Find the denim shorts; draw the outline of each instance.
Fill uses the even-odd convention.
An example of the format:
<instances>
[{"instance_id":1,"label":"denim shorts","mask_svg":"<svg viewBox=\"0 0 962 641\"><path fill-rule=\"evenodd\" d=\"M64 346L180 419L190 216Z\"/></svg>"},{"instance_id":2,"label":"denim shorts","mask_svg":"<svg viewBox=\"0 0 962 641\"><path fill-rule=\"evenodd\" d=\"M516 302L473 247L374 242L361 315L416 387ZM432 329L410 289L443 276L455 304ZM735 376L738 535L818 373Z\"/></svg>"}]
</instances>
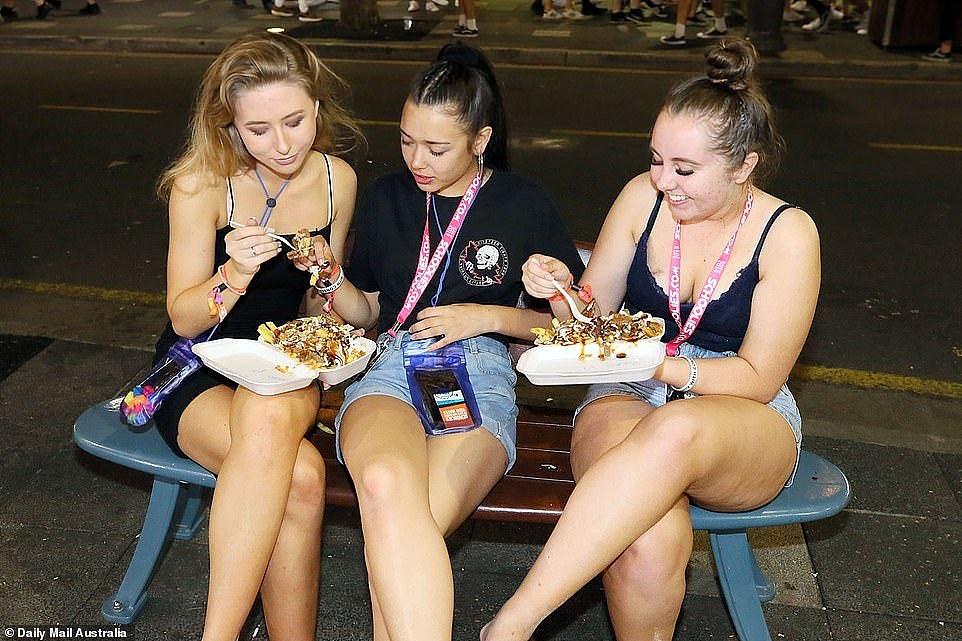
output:
<instances>
[{"instance_id":1,"label":"denim shorts","mask_svg":"<svg viewBox=\"0 0 962 641\"><path fill-rule=\"evenodd\" d=\"M575 412L575 420L580 411L591 402L607 396L627 396L643 400L656 408L665 404L665 383L651 379L645 381L626 383L605 383L590 385L584 400ZM785 486L790 486L794 479L797 468L802 439L801 418L796 402L787 385L783 384L774 399L767 404L786 420L794 435L796 448L796 460L795 467ZM680 345L679 354L695 358L714 358L735 356L736 352L716 352L687 343Z\"/></svg>"},{"instance_id":2,"label":"denim shorts","mask_svg":"<svg viewBox=\"0 0 962 641\"><path fill-rule=\"evenodd\" d=\"M481 428L491 433L504 446L508 461L507 470L511 469L516 459L517 408L515 390L517 379L505 345L485 335L462 340L468 372L481 416L482 422ZM395 338L386 333L377 338L378 350L373 363L363 377L345 390L343 403L335 420L337 458L343 463L339 440L341 422L345 411L355 401L368 395L381 395L395 398L414 408L403 363L401 344L406 332L401 331ZM365 429L378 429L374 424Z\"/></svg>"}]
</instances>

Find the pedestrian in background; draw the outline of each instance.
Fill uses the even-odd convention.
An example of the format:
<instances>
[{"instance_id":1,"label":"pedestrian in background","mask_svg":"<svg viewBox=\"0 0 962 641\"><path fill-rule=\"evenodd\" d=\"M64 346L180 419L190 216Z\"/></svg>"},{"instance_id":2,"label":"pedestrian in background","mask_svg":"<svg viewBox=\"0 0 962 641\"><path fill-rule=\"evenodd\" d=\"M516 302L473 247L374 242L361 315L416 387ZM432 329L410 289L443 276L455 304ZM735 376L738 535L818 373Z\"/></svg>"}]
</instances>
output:
<instances>
[{"instance_id":1,"label":"pedestrian in background","mask_svg":"<svg viewBox=\"0 0 962 641\"><path fill-rule=\"evenodd\" d=\"M933 52L923 55L924 59L937 62L950 62L954 36L959 8L959 0L941 0L939 35L940 41L939 45Z\"/></svg>"},{"instance_id":2,"label":"pedestrian in background","mask_svg":"<svg viewBox=\"0 0 962 641\"><path fill-rule=\"evenodd\" d=\"M51 12L62 7L62 0L33 0L36 7L36 19L41 20L45 19ZM0 18L5 22L15 20L19 17L15 6L17 0L3 0L2 7L0 7ZM96 0L86 0L85 5L77 12L82 15L99 15L101 11L100 7Z\"/></svg>"}]
</instances>

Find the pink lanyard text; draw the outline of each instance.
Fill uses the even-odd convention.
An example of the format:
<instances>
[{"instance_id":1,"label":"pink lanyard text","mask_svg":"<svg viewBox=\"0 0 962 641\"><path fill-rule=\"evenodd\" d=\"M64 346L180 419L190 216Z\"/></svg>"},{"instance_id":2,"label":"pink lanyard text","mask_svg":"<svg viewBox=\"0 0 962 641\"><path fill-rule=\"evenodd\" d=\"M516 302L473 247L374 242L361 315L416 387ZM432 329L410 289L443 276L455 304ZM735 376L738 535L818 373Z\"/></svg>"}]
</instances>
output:
<instances>
[{"instance_id":1,"label":"pink lanyard text","mask_svg":"<svg viewBox=\"0 0 962 641\"><path fill-rule=\"evenodd\" d=\"M430 251L430 234L431 194L426 194L426 216L417 269L413 278L403 305L397 316L396 323L388 332L391 336L395 336L420 299L461 227L468 212L474 201L482 181L482 174L479 172L472 181L462 197L454 213L451 221L444 232L433 254Z\"/></svg>"},{"instance_id":2,"label":"pink lanyard text","mask_svg":"<svg viewBox=\"0 0 962 641\"><path fill-rule=\"evenodd\" d=\"M711 299L730 257L738 232L747 219L751 211L753 202L753 192L749 189L742 214L737 226L710 273L686 321L682 323L680 312L680 291L681 243L680 245L681 223L676 223L674 234L670 265L668 300L670 312L679 328L679 334L666 344L666 352L668 356L675 356L681 344L688 340L697 327Z\"/></svg>"}]
</instances>

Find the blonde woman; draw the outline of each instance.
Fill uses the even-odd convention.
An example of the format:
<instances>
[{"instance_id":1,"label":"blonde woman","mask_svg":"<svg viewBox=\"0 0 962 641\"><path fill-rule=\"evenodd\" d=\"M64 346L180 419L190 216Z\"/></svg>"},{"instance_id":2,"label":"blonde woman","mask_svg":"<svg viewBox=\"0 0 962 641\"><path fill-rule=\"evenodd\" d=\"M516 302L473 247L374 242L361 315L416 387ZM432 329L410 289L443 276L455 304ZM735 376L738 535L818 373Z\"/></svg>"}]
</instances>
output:
<instances>
[{"instance_id":1,"label":"blonde woman","mask_svg":"<svg viewBox=\"0 0 962 641\"><path fill-rule=\"evenodd\" d=\"M290 37L266 33L244 36L227 47L207 69L200 88L184 153L161 177L159 191L169 202L169 244L167 274L167 309L171 321L156 346L159 359L179 337L206 336L218 322L217 337L256 337L256 327L265 320L280 324L295 318L309 288L309 275L292 264L267 229L288 237L301 228L312 228L330 242L334 255L341 259L355 201L356 177L348 163L331 154L361 140L359 131L337 100L345 84L305 47ZM210 580L203 640L234 641L259 590L270 635L276 641L314 639L319 575L319 544L324 505L325 471L323 458L303 436L315 420L320 391L314 386L274 396L259 396L206 369L199 370L167 399L154 418L159 430L171 447L219 475L210 514ZM320 301L308 295L307 311L315 311Z\"/></svg>"}]
</instances>

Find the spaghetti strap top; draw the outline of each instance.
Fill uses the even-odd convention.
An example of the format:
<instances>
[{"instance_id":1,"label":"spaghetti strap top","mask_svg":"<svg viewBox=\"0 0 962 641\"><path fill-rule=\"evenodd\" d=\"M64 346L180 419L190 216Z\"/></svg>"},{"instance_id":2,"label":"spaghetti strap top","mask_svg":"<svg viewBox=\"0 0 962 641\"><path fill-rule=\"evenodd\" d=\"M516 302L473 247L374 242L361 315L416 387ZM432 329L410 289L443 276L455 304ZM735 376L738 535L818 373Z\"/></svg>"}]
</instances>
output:
<instances>
[{"instance_id":1,"label":"spaghetti strap top","mask_svg":"<svg viewBox=\"0 0 962 641\"><path fill-rule=\"evenodd\" d=\"M794 205L785 204L777 208L766 223L749 263L740 269L728 290L708 303L701 321L688 342L703 348L718 352L737 352L747 331L754 289L760 279L758 261L765 240L773 224L782 213ZM679 330L670 313L667 294L658 283L648 267L647 247L651 231L660 210L664 195L659 193L651 212L645 230L638 242L633 260L628 273L625 304L631 312L644 311L666 320L666 331L662 339L665 343L675 337ZM683 320L687 318L693 306L693 302L681 303L680 312Z\"/></svg>"},{"instance_id":2,"label":"spaghetti strap top","mask_svg":"<svg viewBox=\"0 0 962 641\"><path fill-rule=\"evenodd\" d=\"M263 263L248 285L247 294L241 297L221 323L215 338L257 338L257 326L268 320L280 325L296 318L304 295L310 285L310 274L296 268L291 260L286 257L286 252L282 252ZM228 225L216 231L215 254L215 265L221 265L227 261L225 238L232 228ZM163 356L178 338L169 322L156 346L155 360ZM331 223L333 219L333 184L331 181L327 223L323 228L310 231L320 233L329 243ZM233 186L227 178L228 222L232 219L234 208ZM329 180L332 180L331 164L325 153ZM294 234L285 234L285 238L292 239Z\"/></svg>"}]
</instances>

